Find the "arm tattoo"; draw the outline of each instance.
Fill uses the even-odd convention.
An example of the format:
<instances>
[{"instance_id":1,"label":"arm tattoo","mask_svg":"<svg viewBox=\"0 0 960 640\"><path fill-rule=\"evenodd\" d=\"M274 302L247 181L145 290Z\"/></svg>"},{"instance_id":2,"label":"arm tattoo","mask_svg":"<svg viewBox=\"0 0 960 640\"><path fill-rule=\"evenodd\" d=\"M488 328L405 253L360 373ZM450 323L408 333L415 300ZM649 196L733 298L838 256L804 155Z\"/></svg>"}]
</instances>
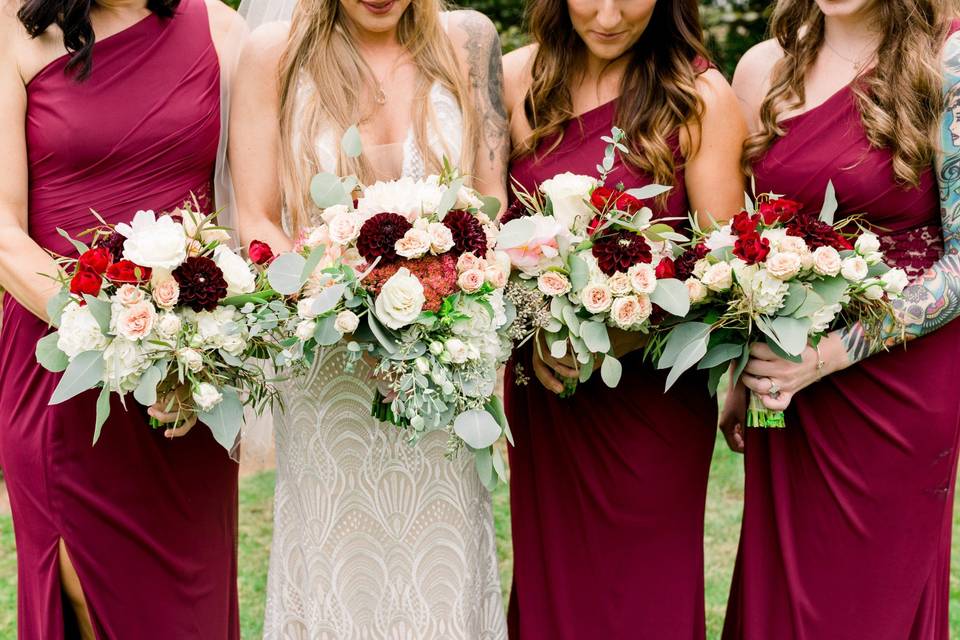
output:
<instances>
[{"instance_id":1,"label":"arm tattoo","mask_svg":"<svg viewBox=\"0 0 960 640\"><path fill-rule=\"evenodd\" d=\"M467 61L469 69L469 80L480 121L480 138L489 163L499 169L499 174L505 179L509 140L508 133L507 115L503 97L503 71L499 36L488 19L474 12L470 12L460 26L467 36L464 46L467 53Z\"/></svg>"},{"instance_id":2,"label":"arm tattoo","mask_svg":"<svg viewBox=\"0 0 960 640\"><path fill-rule=\"evenodd\" d=\"M944 114L940 125L936 167L941 203L942 232L944 243L944 255L903 292L903 297L893 303L893 314L883 321L883 341L869 341L860 323L841 330L841 336L851 363L857 362L888 346L898 344L933 332L960 316L960 34L956 34L949 39L944 52Z\"/></svg>"}]
</instances>

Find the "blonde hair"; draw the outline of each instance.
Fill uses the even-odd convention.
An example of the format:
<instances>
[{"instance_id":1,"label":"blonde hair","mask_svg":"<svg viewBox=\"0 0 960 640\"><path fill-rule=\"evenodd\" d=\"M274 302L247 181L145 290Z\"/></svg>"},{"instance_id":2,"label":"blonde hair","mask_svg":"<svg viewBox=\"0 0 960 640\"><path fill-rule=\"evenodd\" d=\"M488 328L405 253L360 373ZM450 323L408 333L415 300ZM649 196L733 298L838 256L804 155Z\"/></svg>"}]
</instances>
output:
<instances>
[{"instance_id":1,"label":"blonde hair","mask_svg":"<svg viewBox=\"0 0 960 640\"><path fill-rule=\"evenodd\" d=\"M866 133L872 147L890 149L893 155L893 167L896 178L903 183L918 185L921 174L932 166L936 154L935 131L943 110L942 77L938 55L945 41L951 9L951 0L883 0L876 3L876 16L882 37L876 56L877 66L853 83L852 88ZM761 130L746 141L744 159L746 168L769 148L775 139L786 134L778 119L782 114L805 105L804 79L824 43L825 18L814 0L778 0L771 21L771 32L785 54L773 69L770 89L762 103L760 111Z\"/></svg>"},{"instance_id":2,"label":"blonde hair","mask_svg":"<svg viewBox=\"0 0 960 640\"><path fill-rule=\"evenodd\" d=\"M280 119L281 139L280 168L283 199L296 231L310 225L315 206L310 199L309 184L312 176L322 170L315 146L322 132L330 130L339 142L344 132L357 122L361 109L360 99L363 85L372 86L375 80L352 39L339 0L300 0L294 13L286 47L280 61ZM444 156L449 150L429 148L428 131L437 124L429 96L436 82L449 90L459 103L464 123L460 158L453 158L464 175L471 175L479 133L479 123L468 86L452 44L441 23L442 0L414 0L401 17L398 27L398 41L410 54L418 70L412 108L414 141L426 163L427 174L440 173ZM355 175L363 185L374 181L373 169L366 157L349 158L340 149L336 170L338 176ZM302 79L315 85L302 105L298 104L298 86Z\"/></svg>"}]
</instances>

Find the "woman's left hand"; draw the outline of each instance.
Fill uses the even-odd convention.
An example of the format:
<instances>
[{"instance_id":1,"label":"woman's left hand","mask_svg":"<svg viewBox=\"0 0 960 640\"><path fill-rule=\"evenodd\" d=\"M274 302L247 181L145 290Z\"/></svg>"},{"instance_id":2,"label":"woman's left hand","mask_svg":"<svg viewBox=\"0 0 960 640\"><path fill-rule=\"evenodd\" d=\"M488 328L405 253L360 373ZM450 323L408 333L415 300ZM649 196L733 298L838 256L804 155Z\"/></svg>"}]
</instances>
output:
<instances>
[{"instance_id":1,"label":"woman's left hand","mask_svg":"<svg viewBox=\"0 0 960 640\"><path fill-rule=\"evenodd\" d=\"M833 333L821 340L819 352L812 346L808 346L801 355L801 361L796 363L781 358L766 344L756 343L751 346L751 357L742 375L742 381L751 390L760 396L765 407L771 410L780 411L786 410L795 394L823 377L848 366L849 361L838 333Z\"/></svg>"},{"instance_id":2,"label":"woman's left hand","mask_svg":"<svg viewBox=\"0 0 960 640\"><path fill-rule=\"evenodd\" d=\"M167 394L160 400L148 408L147 413L158 422L172 424L164 431L164 436L170 439L185 436L197 422L197 415L189 407L188 403L191 396L190 386L180 384L177 388Z\"/></svg>"}]
</instances>

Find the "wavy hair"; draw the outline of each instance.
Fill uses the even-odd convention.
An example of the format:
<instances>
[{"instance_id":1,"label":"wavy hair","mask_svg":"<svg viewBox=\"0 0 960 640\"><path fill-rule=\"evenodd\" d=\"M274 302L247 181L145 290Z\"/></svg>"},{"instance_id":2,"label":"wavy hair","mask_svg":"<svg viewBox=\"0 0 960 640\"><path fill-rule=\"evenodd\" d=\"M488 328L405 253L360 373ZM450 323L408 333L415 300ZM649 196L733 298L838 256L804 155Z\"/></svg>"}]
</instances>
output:
<instances>
[{"instance_id":1,"label":"wavy hair","mask_svg":"<svg viewBox=\"0 0 960 640\"><path fill-rule=\"evenodd\" d=\"M30 37L35 38L45 33L51 25L56 25L62 31L64 46L71 57L65 69L65 73L73 73L78 81L86 80L92 69L92 52L95 42L95 36L90 18L90 11L93 5L93 0L26 0L18 11L17 16ZM181 0L148 0L147 7L150 11L162 17L172 17Z\"/></svg>"},{"instance_id":2,"label":"wavy hair","mask_svg":"<svg viewBox=\"0 0 960 640\"><path fill-rule=\"evenodd\" d=\"M696 87L698 61L705 61L708 55L703 44L698 3L694 0L657 1L649 23L641 37L625 55L630 57L620 87L615 124L625 131L632 153L624 158L634 169L650 174L657 183L671 185L675 182L676 162L672 136L682 127L699 126L704 105ZM534 153L545 140L553 140L548 152L560 144L565 125L574 118L570 83L584 72L586 45L572 26L565 0L531 0L526 11L529 28L538 46L532 68L532 84L524 99L525 114L533 131L514 152L514 158Z\"/></svg>"},{"instance_id":3,"label":"wavy hair","mask_svg":"<svg viewBox=\"0 0 960 640\"><path fill-rule=\"evenodd\" d=\"M936 152L935 131L943 110L942 79L938 55L946 37L953 6L953 0L884 0L876 2L876 21L882 38L876 56L877 63L872 70L862 74L852 85L858 109L870 143L873 147L892 150L894 175L900 182L917 186L922 173L933 164ZM769 30L784 52L783 58L775 65L771 75L771 86L760 108L760 130L745 143L744 163L746 168L769 148L775 139L786 133L778 119L785 113L803 106L806 100L804 80L825 41L825 18L814 0L779 0L774 9Z\"/></svg>"},{"instance_id":4,"label":"wavy hair","mask_svg":"<svg viewBox=\"0 0 960 640\"><path fill-rule=\"evenodd\" d=\"M339 0L300 0L293 16L290 32L280 65L281 176L285 205L297 230L309 224L315 207L309 198L309 179L321 169L315 142L322 131L332 130L337 139L362 115L361 92L364 86L374 87L375 80L350 35ZM479 124L467 81L459 65L455 50L441 23L442 0L414 0L401 17L398 27L398 39L412 57L417 69L412 111L414 141L426 163L426 173L441 173L443 155L450 155L449 150L429 148L428 129L436 124L436 116L430 100L431 87L438 82L452 93L459 103L464 124L461 152L458 167L468 177L473 171L474 153L479 140ZM364 155L351 159L340 150L337 169L339 175L355 175L363 184L375 180L372 166ZM298 104L298 86L303 81L311 82L315 87L303 104Z\"/></svg>"}]
</instances>

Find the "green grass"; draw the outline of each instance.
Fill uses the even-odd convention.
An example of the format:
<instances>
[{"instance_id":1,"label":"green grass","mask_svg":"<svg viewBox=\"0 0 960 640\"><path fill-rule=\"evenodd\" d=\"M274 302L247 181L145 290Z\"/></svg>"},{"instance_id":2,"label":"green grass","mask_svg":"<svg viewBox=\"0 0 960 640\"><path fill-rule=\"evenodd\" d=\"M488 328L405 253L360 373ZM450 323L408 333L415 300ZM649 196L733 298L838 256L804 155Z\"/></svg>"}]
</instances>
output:
<instances>
[{"instance_id":1,"label":"green grass","mask_svg":"<svg viewBox=\"0 0 960 640\"><path fill-rule=\"evenodd\" d=\"M730 453L721 437L717 443L709 487L706 526L706 587L707 637L712 640L719 638L739 531L742 472L740 457ZM259 639L261 635L271 531L274 473L268 472L241 480L240 501L239 576L242 633L245 640ZM15 588L16 572L12 528L9 516L0 516L0 638L15 638ZM493 497L493 508L497 529L497 542L501 576L505 598L510 588L512 553L510 542L509 497L505 487L500 487ZM951 602L960 603L960 544L954 546L951 582ZM951 636L960 638L960 605L951 608ZM960 541L960 513L954 513L954 537Z\"/></svg>"}]
</instances>

